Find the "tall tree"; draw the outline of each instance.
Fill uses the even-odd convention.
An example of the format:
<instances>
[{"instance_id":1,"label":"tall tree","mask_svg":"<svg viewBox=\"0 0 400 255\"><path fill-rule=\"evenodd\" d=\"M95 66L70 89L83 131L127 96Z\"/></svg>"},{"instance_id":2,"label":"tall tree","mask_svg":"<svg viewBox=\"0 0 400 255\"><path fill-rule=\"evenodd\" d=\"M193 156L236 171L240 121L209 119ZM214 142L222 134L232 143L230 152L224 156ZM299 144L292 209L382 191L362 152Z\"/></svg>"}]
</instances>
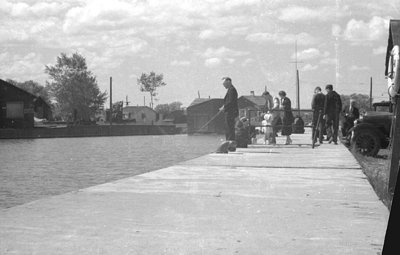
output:
<instances>
[{"instance_id":1,"label":"tall tree","mask_svg":"<svg viewBox=\"0 0 400 255\"><path fill-rule=\"evenodd\" d=\"M89 120L93 117L95 112L102 106L107 98L107 93L100 91L95 77L92 72L88 70L85 58L78 53L71 54L73 55L68 57L65 53L61 53L57 60L55 65L48 65L45 67L45 71L50 77L51 81L46 83L51 95L58 104L63 117L70 116L76 112L78 119Z\"/></svg>"},{"instance_id":2,"label":"tall tree","mask_svg":"<svg viewBox=\"0 0 400 255\"><path fill-rule=\"evenodd\" d=\"M10 79L7 79L7 82L12 84L38 97L40 96L45 102L47 102L50 106L51 104L49 92L47 87L43 86L36 82L31 80L23 82L18 82L14 80Z\"/></svg>"},{"instance_id":3,"label":"tall tree","mask_svg":"<svg viewBox=\"0 0 400 255\"><path fill-rule=\"evenodd\" d=\"M174 111L179 110L181 109L182 103L178 101L167 104L159 104L155 107L155 111L161 114L165 117L169 115L170 113Z\"/></svg>"},{"instance_id":4,"label":"tall tree","mask_svg":"<svg viewBox=\"0 0 400 255\"><path fill-rule=\"evenodd\" d=\"M153 107L153 99L156 97L157 93L156 91L159 87L167 85L166 84L163 80L163 74L158 74L158 75L154 72L153 71L148 74L144 73L141 74L140 78L137 79L138 84L140 87L141 92L148 92L150 95L151 101L150 105L152 109Z\"/></svg>"},{"instance_id":5,"label":"tall tree","mask_svg":"<svg viewBox=\"0 0 400 255\"><path fill-rule=\"evenodd\" d=\"M169 104L169 108L170 112L176 111L181 109L182 103L178 101L174 102L173 102Z\"/></svg>"},{"instance_id":6,"label":"tall tree","mask_svg":"<svg viewBox=\"0 0 400 255\"><path fill-rule=\"evenodd\" d=\"M170 109L168 104L159 104L155 107L155 111L158 113L163 114L161 115L166 116L170 113Z\"/></svg>"}]
</instances>

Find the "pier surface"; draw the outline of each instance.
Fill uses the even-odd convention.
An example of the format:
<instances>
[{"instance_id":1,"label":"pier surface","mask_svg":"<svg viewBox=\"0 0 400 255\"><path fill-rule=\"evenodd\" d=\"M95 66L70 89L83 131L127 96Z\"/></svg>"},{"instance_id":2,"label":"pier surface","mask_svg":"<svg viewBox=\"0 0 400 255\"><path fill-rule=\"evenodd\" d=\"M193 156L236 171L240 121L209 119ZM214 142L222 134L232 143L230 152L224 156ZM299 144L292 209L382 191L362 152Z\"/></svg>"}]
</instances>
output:
<instances>
[{"instance_id":1,"label":"pier surface","mask_svg":"<svg viewBox=\"0 0 400 255\"><path fill-rule=\"evenodd\" d=\"M325 144L314 149L311 148L309 135L293 135L293 145L281 145L275 146L253 145L246 149L238 149L235 153L223 154L211 154L163 169L65 194L44 199L0 211L0 254L228 254L381 254L389 212L376 195L358 163L347 149L342 145ZM283 144L283 138L278 137L278 143Z\"/></svg>"}]
</instances>

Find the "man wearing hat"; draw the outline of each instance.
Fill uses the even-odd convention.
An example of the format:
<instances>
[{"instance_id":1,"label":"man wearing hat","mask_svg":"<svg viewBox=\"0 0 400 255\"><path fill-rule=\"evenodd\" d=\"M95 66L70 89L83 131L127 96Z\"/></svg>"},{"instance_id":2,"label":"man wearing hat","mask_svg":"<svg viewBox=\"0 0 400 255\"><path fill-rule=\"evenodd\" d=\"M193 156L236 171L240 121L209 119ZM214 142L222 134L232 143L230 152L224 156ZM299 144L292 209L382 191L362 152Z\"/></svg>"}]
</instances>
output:
<instances>
[{"instance_id":1,"label":"man wearing hat","mask_svg":"<svg viewBox=\"0 0 400 255\"><path fill-rule=\"evenodd\" d=\"M350 101L350 105L344 109L346 110L343 111L344 115L344 119L342 129L342 133L343 137L346 137L347 135L347 131L354 126L354 121L359 118L360 114L359 115L359 110L356 106L356 100L353 98L351 98Z\"/></svg>"},{"instance_id":2,"label":"man wearing hat","mask_svg":"<svg viewBox=\"0 0 400 255\"><path fill-rule=\"evenodd\" d=\"M339 123L339 117L340 113L342 110L342 103L341 99L339 95L336 91L333 91L333 85L329 84L327 85L326 85L325 89L327 93L325 97L324 110L324 118L326 122L327 135L329 138L329 143L334 142L334 144L337 144L338 133Z\"/></svg>"},{"instance_id":3,"label":"man wearing hat","mask_svg":"<svg viewBox=\"0 0 400 255\"><path fill-rule=\"evenodd\" d=\"M311 104L313 112L312 127L312 139L315 139L314 143L318 139L320 144L324 143L323 142L323 133L325 124L322 116L323 114L324 107L325 101L325 96L322 92L322 91L321 87L317 86L314 91L314 95ZM319 119L319 124L318 122Z\"/></svg>"},{"instance_id":4,"label":"man wearing hat","mask_svg":"<svg viewBox=\"0 0 400 255\"><path fill-rule=\"evenodd\" d=\"M219 109L224 112L225 116L226 140L229 141L234 141L235 139L235 120L238 115L239 115L238 106L237 102L238 96L237 92L235 88L232 84L232 80L228 77L224 77L223 80L224 80L223 85L227 90L227 92L224 99L224 105Z\"/></svg>"}]
</instances>

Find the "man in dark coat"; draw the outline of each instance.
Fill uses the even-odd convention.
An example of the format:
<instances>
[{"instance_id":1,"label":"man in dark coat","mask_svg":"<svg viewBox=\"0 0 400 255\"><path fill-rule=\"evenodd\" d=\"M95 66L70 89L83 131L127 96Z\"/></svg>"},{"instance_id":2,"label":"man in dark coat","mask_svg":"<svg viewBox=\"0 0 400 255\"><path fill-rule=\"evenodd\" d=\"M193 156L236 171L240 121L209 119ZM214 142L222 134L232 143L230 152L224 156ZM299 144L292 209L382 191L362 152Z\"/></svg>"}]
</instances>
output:
<instances>
[{"instance_id":1,"label":"man in dark coat","mask_svg":"<svg viewBox=\"0 0 400 255\"><path fill-rule=\"evenodd\" d=\"M317 139L318 136L319 143L322 144L323 142L323 133L325 124L324 121L323 117L323 113L325 102L325 96L322 92L321 87L317 86L314 91L314 95L311 103L313 112L312 127L313 125L312 132L312 139L315 139L315 143ZM318 120L319 120L319 124L318 125ZM317 132L316 134L314 133Z\"/></svg>"},{"instance_id":2,"label":"man in dark coat","mask_svg":"<svg viewBox=\"0 0 400 255\"><path fill-rule=\"evenodd\" d=\"M346 110L343 111L344 115L344 119L342 129L342 133L343 137L347 136L347 134L348 130L354 126L354 121L359 118L359 110L355 105L355 101L354 99L350 99L350 105L344 109Z\"/></svg>"},{"instance_id":3,"label":"man in dark coat","mask_svg":"<svg viewBox=\"0 0 400 255\"><path fill-rule=\"evenodd\" d=\"M224 77L223 80L224 80L223 85L227 90L227 92L224 99L224 105L220 108L221 112L223 109L225 116L226 136L226 140L229 141L234 141L235 139L235 120L237 116L238 118L239 113L238 108L238 104L237 102L238 96L237 92L235 88L232 84L232 80L228 77Z\"/></svg>"},{"instance_id":4,"label":"man in dark coat","mask_svg":"<svg viewBox=\"0 0 400 255\"><path fill-rule=\"evenodd\" d=\"M339 94L334 91L333 90L333 85L329 84L325 87L327 93L325 97L324 112L324 118L326 122L327 134L330 143L333 141L336 145L337 143L339 123L339 117L340 113L342 110L342 102Z\"/></svg>"}]
</instances>

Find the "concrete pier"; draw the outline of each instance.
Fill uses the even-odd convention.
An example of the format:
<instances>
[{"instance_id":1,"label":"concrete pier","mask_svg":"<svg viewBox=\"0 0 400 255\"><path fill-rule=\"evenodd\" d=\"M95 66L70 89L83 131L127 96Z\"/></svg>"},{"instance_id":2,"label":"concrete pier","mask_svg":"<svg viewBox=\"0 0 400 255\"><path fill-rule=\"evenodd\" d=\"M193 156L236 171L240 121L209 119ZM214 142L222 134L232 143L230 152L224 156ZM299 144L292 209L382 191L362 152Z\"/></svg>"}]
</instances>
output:
<instances>
[{"instance_id":1,"label":"concrete pier","mask_svg":"<svg viewBox=\"0 0 400 255\"><path fill-rule=\"evenodd\" d=\"M314 149L311 148L309 135L293 135L293 145L282 145L274 146L256 145L227 154L211 154L160 170L50 198L36 201L0 211L0 254L222 254L380 254L383 244L389 212L374 192L358 163L343 145L325 144ZM279 136L278 143L282 144L283 140Z\"/></svg>"}]
</instances>

